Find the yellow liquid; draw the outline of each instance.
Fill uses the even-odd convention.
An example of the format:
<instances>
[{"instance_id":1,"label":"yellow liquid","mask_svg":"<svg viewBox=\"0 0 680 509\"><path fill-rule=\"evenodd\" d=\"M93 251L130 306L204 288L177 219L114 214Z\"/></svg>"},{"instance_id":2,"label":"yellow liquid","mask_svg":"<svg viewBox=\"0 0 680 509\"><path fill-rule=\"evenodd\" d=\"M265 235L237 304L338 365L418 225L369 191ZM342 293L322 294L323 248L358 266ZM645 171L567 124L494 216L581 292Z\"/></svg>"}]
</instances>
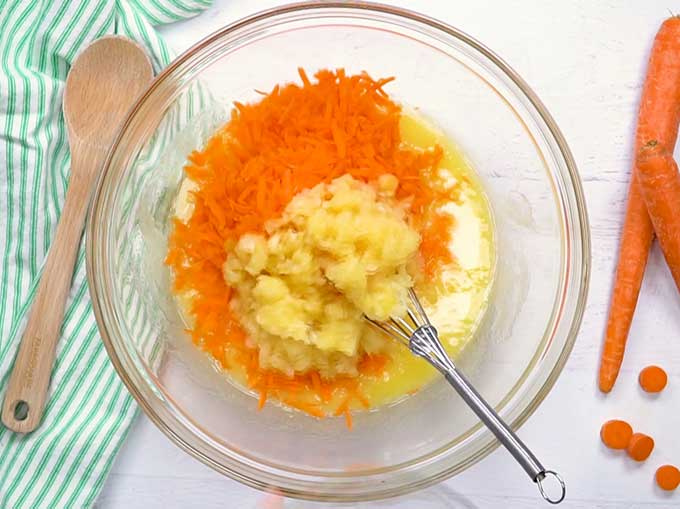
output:
<instances>
[{"instance_id":1,"label":"yellow liquid","mask_svg":"<svg viewBox=\"0 0 680 509\"><path fill-rule=\"evenodd\" d=\"M459 198L456 203L448 203L443 209L455 218L450 248L454 256L454 265L443 268L436 280L415 288L448 353L455 359L472 340L479 321L485 309L493 275L494 259L494 245L492 221L488 202L472 168L456 146L441 132L421 118L412 114L404 114L400 126L403 143L418 148L429 148L436 144L443 148L444 154L434 185L449 186L454 183L458 186ZM425 361L414 355L405 347L393 340L389 352L391 359L381 377L358 375L359 388L372 409L396 402L418 391L432 381L437 375L436 371ZM193 186L191 181L185 179L175 204L176 216L183 220L191 216L192 209L187 196ZM256 397L255 393L247 389L245 369L234 364L228 371L229 377L235 385ZM331 415L346 396L341 391L320 407L324 412ZM191 295L181 295L176 297L182 314L189 326ZM319 403L315 395L296 394L299 399ZM363 410L360 402L354 401L349 405L352 410ZM281 402L270 400L274 404Z\"/></svg>"},{"instance_id":2,"label":"yellow liquid","mask_svg":"<svg viewBox=\"0 0 680 509\"><path fill-rule=\"evenodd\" d=\"M485 309L493 276L494 258L493 230L490 209L485 195L472 168L460 151L445 135L419 117L411 114L401 116L401 133L403 142L417 148L428 148L438 143L444 150L444 155L440 168L440 175L444 183L455 179L460 190L460 200L446 206L445 210L455 217L451 246L455 260L454 266L444 268L436 281L429 281L416 290L448 353L455 359L472 340L479 321ZM395 402L423 388L437 376L436 371L425 361L417 357L406 348L396 343L391 353L392 359L381 379L360 375L360 386L373 408Z\"/></svg>"}]
</instances>

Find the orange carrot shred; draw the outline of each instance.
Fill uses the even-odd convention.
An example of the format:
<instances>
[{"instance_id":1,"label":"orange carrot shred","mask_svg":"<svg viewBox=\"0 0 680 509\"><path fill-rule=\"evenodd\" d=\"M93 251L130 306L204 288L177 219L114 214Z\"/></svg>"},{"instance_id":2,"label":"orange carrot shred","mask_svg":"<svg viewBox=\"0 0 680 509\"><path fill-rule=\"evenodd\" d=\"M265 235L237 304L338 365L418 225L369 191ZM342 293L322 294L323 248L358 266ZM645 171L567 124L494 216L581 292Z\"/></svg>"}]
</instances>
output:
<instances>
[{"instance_id":1,"label":"orange carrot shred","mask_svg":"<svg viewBox=\"0 0 680 509\"><path fill-rule=\"evenodd\" d=\"M347 408L344 413L345 417L346 425L350 431L353 427L353 422L351 413L349 409L350 408Z\"/></svg>"},{"instance_id":2,"label":"orange carrot shred","mask_svg":"<svg viewBox=\"0 0 680 509\"><path fill-rule=\"evenodd\" d=\"M368 409L370 408L370 403L368 399L359 389L355 393L355 397L359 402L362 406L363 408Z\"/></svg>"},{"instance_id":3,"label":"orange carrot shred","mask_svg":"<svg viewBox=\"0 0 680 509\"><path fill-rule=\"evenodd\" d=\"M346 398L337 408L334 413L334 416L339 416L343 414L344 414L348 407L348 399Z\"/></svg>"},{"instance_id":4,"label":"orange carrot shred","mask_svg":"<svg viewBox=\"0 0 680 509\"><path fill-rule=\"evenodd\" d=\"M267 390L263 388L260 392L258 403L258 410L262 409L264 406L266 402L267 398Z\"/></svg>"},{"instance_id":5,"label":"orange carrot shred","mask_svg":"<svg viewBox=\"0 0 680 509\"><path fill-rule=\"evenodd\" d=\"M376 377L382 375L389 360L388 355L378 354L366 354L361 360L358 365L358 371L363 374Z\"/></svg>"}]
</instances>

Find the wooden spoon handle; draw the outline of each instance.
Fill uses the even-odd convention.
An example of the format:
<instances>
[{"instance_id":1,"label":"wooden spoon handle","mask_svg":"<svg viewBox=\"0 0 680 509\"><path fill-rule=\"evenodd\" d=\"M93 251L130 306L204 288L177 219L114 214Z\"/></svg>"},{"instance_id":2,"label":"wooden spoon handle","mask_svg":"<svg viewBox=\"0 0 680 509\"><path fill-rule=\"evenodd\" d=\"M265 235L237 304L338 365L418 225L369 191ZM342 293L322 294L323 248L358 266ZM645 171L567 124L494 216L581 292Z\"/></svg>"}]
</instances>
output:
<instances>
[{"instance_id":1,"label":"wooden spoon handle","mask_svg":"<svg viewBox=\"0 0 680 509\"><path fill-rule=\"evenodd\" d=\"M80 243L93 179L101 162L101 155L89 153L90 172L76 171L72 164L71 176L64 206L29 315L27 324L9 382L2 410L2 421L8 428L17 432L26 433L33 431L41 421L54 362L57 341L59 337L66 301L69 294L75 261ZM74 156L73 164L77 164Z\"/></svg>"}]
</instances>

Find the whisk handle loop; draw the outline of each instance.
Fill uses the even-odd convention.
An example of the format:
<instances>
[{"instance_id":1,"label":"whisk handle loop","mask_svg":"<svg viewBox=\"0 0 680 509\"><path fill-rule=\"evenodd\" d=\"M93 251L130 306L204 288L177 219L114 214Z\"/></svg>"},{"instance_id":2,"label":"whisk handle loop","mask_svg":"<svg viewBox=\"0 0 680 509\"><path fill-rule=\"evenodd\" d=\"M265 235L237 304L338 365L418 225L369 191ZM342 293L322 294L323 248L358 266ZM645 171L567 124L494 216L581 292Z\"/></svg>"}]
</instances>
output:
<instances>
[{"instance_id":1,"label":"whisk handle loop","mask_svg":"<svg viewBox=\"0 0 680 509\"><path fill-rule=\"evenodd\" d=\"M566 488L563 480L556 472L547 470L507 424L503 421L495 411L475 389L455 366L440 343L436 329L431 325L427 324L420 327L415 331L410 340L409 347L413 353L422 357L440 371L465 402L517 461L533 481L537 484L542 497L547 501L553 504L558 504L565 498ZM543 482L548 476L554 477L559 483L561 491L557 497L551 497L544 491Z\"/></svg>"}]
</instances>

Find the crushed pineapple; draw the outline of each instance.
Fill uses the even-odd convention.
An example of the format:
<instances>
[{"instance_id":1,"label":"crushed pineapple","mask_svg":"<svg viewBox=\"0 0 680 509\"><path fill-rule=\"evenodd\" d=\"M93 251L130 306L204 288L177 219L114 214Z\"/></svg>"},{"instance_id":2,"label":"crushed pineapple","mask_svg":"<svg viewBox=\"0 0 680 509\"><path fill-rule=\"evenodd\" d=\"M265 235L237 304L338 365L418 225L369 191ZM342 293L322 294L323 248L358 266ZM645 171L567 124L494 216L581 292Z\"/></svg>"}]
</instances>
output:
<instances>
[{"instance_id":1,"label":"crushed pineapple","mask_svg":"<svg viewBox=\"0 0 680 509\"><path fill-rule=\"evenodd\" d=\"M266 223L266 235L248 234L241 237L228 256L223 268L225 281L237 291L230 304L248 333L251 346L259 348L259 362L262 367L276 369L288 374L316 369L327 379L341 374L356 375L358 361L364 353L375 353L387 349L389 342L364 322L363 315L379 320L405 313L406 292L413 284L416 255L420 240L419 234L408 224L405 203L398 203L394 196L399 183L394 175L384 175L370 185L345 175L327 184L321 184L300 193L291 201L280 218Z\"/></svg>"}]
</instances>

